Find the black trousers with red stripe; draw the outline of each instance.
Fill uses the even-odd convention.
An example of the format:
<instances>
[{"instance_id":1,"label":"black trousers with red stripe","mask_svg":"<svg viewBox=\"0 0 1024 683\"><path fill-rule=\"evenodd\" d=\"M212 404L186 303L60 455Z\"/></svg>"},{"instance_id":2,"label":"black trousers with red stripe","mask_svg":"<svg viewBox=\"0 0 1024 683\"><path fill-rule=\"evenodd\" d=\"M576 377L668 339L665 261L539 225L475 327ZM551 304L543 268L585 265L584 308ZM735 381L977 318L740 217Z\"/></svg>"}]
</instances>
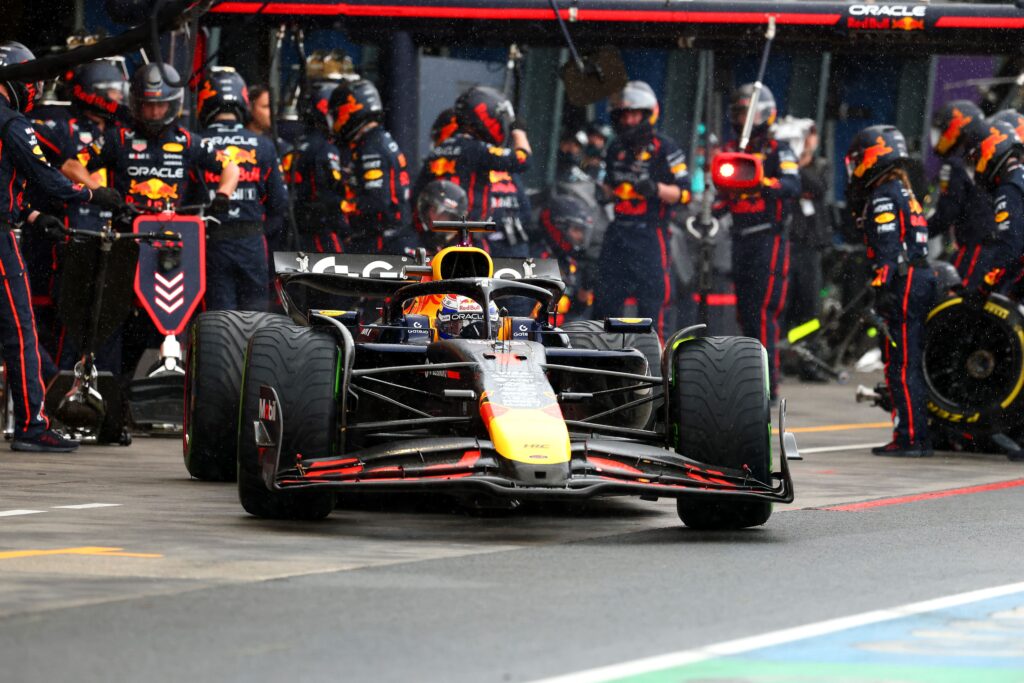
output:
<instances>
[{"instance_id":1,"label":"black trousers with red stripe","mask_svg":"<svg viewBox=\"0 0 1024 683\"><path fill-rule=\"evenodd\" d=\"M772 398L776 397L779 372L779 348L780 318L784 308L788 286L790 252L788 239L785 235L767 230L744 237L734 237L732 245L732 273L736 295L737 318L743 335L758 339L767 350Z\"/></svg>"},{"instance_id":2,"label":"black trousers with red stripe","mask_svg":"<svg viewBox=\"0 0 1024 683\"><path fill-rule=\"evenodd\" d=\"M0 234L0 277L3 283L3 291L0 295L0 338L7 375L8 389L12 397L15 423L14 430L16 437L33 437L49 428L43 405L45 390L41 373L42 365L31 301L31 292L24 262L13 233L5 231Z\"/></svg>"},{"instance_id":3,"label":"black trousers with red stripe","mask_svg":"<svg viewBox=\"0 0 1024 683\"><path fill-rule=\"evenodd\" d=\"M622 315L625 299L631 295L636 298L638 316L652 318L655 328L662 340L674 332L674 319L671 308L673 291L667 228L644 225L624 225L616 221L608 227L599 257L598 268L598 280L595 284L593 317L597 319Z\"/></svg>"},{"instance_id":4,"label":"black trousers with red stripe","mask_svg":"<svg viewBox=\"0 0 1024 683\"><path fill-rule=\"evenodd\" d=\"M892 341L884 340L887 384L893 401L894 441L903 448L926 443L928 439L927 411L926 406L928 391L923 370L923 360L926 318L935 298L935 279L931 268L911 268L907 276L894 278L886 285L895 295L896 305L879 311L889 328Z\"/></svg>"}]
</instances>

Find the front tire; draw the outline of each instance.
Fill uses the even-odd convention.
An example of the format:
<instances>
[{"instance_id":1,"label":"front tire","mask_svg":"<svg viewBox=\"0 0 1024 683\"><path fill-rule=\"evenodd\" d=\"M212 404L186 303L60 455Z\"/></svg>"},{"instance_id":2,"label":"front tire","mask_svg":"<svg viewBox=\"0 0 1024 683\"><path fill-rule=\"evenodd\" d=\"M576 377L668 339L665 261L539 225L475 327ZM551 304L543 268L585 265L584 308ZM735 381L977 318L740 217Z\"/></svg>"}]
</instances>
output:
<instances>
[{"instance_id":1,"label":"front tire","mask_svg":"<svg viewBox=\"0 0 1024 683\"><path fill-rule=\"evenodd\" d=\"M768 484L771 473L771 433L766 351L756 339L743 337L705 337L684 342L674 357L674 372L671 383L670 420L676 452L709 465L738 469L749 468L752 477ZM687 527L705 530L731 530L763 525L771 516L772 506L770 502L721 500L708 496L677 499L677 509L680 518Z\"/></svg>"},{"instance_id":2,"label":"front tire","mask_svg":"<svg viewBox=\"0 0 1024 683\"><path fill-rule=\"evenodd\" d=\"M259 312L231 311L213 311L200 314L190 328L186 355L185 406L183 440L184 462L190 475L204 481L234 481L236 475L234 458L237 447L237 433L236 424L245 350L250 336L262 326L287 323L287 318L281 315Z\"/></svg>"},{"instance_id":3,"label":"front tire","mask_svg":"<svg viewBox=\"0 0 1024 683\"><path fill-rule=\"evenodd\" d=\"M340 353L335 339L325 332L292 325L282 325L258 330L249 342L241 391L242 403L238 418L237 478L240 502L246 511L258 517L273 519L316 520L326 518L334 508L334 495L331 491L314 490L273 491L263 483L253 425L257 418L260 385L273 386L279 398L283 424L279 467L294 467L297 454L311 458L331 455L336 429L335 385Z\"/></svg>"}]
</instances>

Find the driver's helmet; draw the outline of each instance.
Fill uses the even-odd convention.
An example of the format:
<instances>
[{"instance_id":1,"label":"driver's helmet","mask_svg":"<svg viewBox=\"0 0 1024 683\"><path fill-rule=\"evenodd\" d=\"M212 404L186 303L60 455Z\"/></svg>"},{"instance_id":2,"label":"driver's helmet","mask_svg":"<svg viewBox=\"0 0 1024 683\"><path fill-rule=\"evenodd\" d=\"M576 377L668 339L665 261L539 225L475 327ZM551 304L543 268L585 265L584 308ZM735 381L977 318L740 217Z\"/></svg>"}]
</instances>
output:
<instances>
[{"instance_id":1,"label":"driver's helmet","mask_svg":"<svg viewBox=\"0 0 1024 683\"><path fill-rule=\"evenodd\" d=\"M484 316L481 305L471 298L459 295L449 294L444 296L436 315L435 326L439 339L485 339ZM489 305L488 313L491 323L492 335L498 331L499 315L496 304L492 301Z\"/></svg>"}]
</instances>

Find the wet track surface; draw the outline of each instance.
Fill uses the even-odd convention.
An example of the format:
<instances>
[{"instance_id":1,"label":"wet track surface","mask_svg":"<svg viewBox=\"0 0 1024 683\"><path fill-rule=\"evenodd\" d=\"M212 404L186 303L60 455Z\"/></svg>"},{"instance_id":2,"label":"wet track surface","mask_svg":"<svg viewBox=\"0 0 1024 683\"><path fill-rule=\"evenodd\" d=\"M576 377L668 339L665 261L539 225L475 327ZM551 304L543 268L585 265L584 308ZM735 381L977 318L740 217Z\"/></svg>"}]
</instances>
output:
<instances>
[{"instance_id":1,"label":"wet track surface","mask_svg":"<svg viewBox=\"0 0 1024 683\"><path fill-rule=\"evenodd\" d=\"M778 511L764 528L735 533L697 533L682 527L671 501L606 500L581 507L531 508L500 516L469 515L436 498L347 500L322 524L272 523L246 516L232 486L188 481L176 439L139 439L129 448L86 448L71 456L27 456L0 449L0 643L5 681L223 680L524 681L558 676L670 653L683 655L567 679L848 681L871 680L1024 680L1024 586L1000 595L833 631L817 626L784 644L780 630L1022 581L1024 466L999 457L944 453L924 462L872 458L867 446L889 440L882 411L854 403L852 387L786 384L790 423L807 458L792 465L798 501ZM884 506L842 508L844 504L905 495ZM966 488L955 495L923 499L914 494ZM699 649L754 636L750 643Z\"/></svg>"}]
</instances>

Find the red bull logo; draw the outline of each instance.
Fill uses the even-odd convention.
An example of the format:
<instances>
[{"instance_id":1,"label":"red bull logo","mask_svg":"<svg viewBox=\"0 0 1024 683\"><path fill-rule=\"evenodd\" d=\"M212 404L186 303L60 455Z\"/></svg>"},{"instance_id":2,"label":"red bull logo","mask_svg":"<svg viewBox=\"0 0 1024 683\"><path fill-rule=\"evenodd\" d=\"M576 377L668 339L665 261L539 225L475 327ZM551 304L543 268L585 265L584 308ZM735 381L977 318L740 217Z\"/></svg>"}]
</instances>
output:
<instances>
[{"instance_id":1,"label":"red bull logo","mask_svg":"<svg viewBox=\"0 0 1024 683\"><path fill-rule=\"evenodd\" d=\"M350 92L345 102L338 106L335 118L334 128L337 133L347 124L353 114L364 109L364 105L358 102Z\"/></svg>"},{"instance_id":2,"label":"red bull logo","mask_svg":"<svg viewBox=\"0 0 1024 683\"><path fill-rule=\"evenodd\" d=\"M454 175L456 172L456 160L442 157L429 162L429 166L430 172L435 176Z\"/></svg>"},{"instance_id":3,"label":"red bull logo","mask_svg":"<svg viewBox=\"0 0 1024 683\"><path fill-rule=\"evenodd\" d=\"M990 134L981 144L979 157L976 164L976 171L981 173L985 172L988 164L992 159L1000 143L1007 140L1008 136L999 132L998 128L992 127L990 130Z\"/></svg>"},{"instance_id":4,"label":"red bull logo","mask_svg":"<svg viewBox=\"0 0 1024 683\"><path fill-rule=\"evenodd\" d=\"M909 17L903 17L903 18L892 21L892 29L897 30L911 31L914 30L924 30L924 20L916 20Z\"/></svg>"},{"instance_id":5,"label":"red bull logo","mask_svg":"<svg viewBox=\"0 0 1024 683\"><path fill-rule=\"evenodd\" d=\"M177 184L172 185L168 184L157 178L152 178L145 181L139 182L132 180L129 190L129 194L142 196L154 201L179 198Z\"/></svg>"},{"instance_id":6,"label":"red bull logo","mask_svg":"<svg viewBox=\"0 0 1024 683\"><path fill-rule=\"evenodd\" d=\"M614 190L614 195L621 200L641 200L645 198L636 191L632 183L624 182L616 186Z\"/></svg>"},{"instance_id":7,"label":"red bull logo","mask_svg":"<svg viewBox=\"0 0 1024 683\"><path fill-rule=\"evenodd\" d=\"M224 167L229 163L233 163L239 166L246 165L257 165L257 155L255 149L246 149L233 145L229 145L225 149L216 151L216 158Z\"/></svg>"},{"instance_id":8,"label":"red bull logo","mask_svg":"<svg viewBox=\"0 0 1024 683\"><path fill-rule=\"evenodd\" d=\"M879 135L875 144L865 149L863 158L853 172L856 177L861 178L864 173L875 165L880 157L886 154L893 152L892 148L886 145L883 138Z\"/></svg>"}]
</instances>

